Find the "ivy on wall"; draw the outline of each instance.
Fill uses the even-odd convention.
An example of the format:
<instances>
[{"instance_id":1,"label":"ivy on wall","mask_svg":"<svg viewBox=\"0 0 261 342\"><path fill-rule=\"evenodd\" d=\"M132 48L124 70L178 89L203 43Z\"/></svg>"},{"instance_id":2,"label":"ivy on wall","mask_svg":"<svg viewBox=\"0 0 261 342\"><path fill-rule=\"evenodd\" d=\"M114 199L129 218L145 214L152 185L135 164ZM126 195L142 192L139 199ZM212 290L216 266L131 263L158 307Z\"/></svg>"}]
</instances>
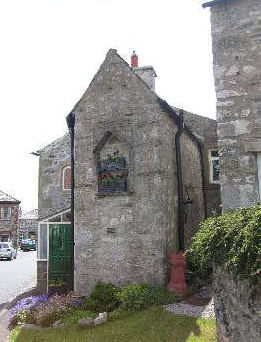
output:
<instances>
[{"instance_id":1,"label":"ivy on wall","mask_svg":"<svg viewBox=\"0 0 261 342\"><path fill-rule=\"evenodd\" d=\"M238 209L222 215L205 220L201 224L201 228L196 234L192 240L192 244L186 252L188 263L193 271L198 270L199 274L204 275L208 274L213 265L221 266L232 274L241 278L249 278L253 279L261 275L261 205L259 204L250 208Z\"/></svg>"}]
</instances>

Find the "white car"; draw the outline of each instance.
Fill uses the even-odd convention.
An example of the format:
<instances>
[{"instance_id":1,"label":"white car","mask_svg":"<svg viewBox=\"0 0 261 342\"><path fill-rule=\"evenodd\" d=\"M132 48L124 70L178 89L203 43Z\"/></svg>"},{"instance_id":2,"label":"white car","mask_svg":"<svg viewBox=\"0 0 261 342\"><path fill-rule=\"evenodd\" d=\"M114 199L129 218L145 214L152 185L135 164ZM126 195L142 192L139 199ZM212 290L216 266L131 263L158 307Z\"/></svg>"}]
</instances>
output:
<instances>
[{"instance_id":1,"label":"white car","mask_svg":"<svg viewBox=\"0 0 261 342\"><path fill-rule=\"evenodd\" d=\"M5 259L9 260L16 259L17 255L17 251L16 250L13 246L11 242L0 242L0 259Z\"/></svg>"}]
</instances>

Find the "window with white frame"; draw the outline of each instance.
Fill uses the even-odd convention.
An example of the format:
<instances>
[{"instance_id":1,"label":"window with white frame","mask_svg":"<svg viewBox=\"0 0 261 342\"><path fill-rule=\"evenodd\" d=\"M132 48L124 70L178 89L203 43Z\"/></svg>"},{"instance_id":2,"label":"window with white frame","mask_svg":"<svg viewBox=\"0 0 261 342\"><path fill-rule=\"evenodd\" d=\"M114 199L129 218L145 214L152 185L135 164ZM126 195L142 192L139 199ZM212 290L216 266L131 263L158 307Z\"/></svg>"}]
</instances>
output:
<instances>
[{"instance_id":1,"label":"window with white frame","mask_svg":"<svg viewBox=\"0 0 261 342\"><path fill-rule=\"evenodd\" d=\"M259 193L259 198L261 202L261 152L260 152L258 153L257 154L257 159L258 173Z\"/></svg>"},{"instance_id":2,"label":"window with white frame","mask_svg":"<svg viewBox=\"0 0 261 342\"><path fill-rule=\"evenodd\" d=\"M3 207L1 207L1 219L4 220L10 220L11 218L11 207L5 206Z\"/></svg>"},{"instance_id":3,"label":"window with white frame","mask_svg":"<svg viewBox=\"0 0 261 342\"><path fill-rule=\"evenodd\" d=\"M219 151L217 150L211 150L210 153L210 182L213 183L219 183L220 179L220 173L219 156Z\"/></svg>"}]
</instances>

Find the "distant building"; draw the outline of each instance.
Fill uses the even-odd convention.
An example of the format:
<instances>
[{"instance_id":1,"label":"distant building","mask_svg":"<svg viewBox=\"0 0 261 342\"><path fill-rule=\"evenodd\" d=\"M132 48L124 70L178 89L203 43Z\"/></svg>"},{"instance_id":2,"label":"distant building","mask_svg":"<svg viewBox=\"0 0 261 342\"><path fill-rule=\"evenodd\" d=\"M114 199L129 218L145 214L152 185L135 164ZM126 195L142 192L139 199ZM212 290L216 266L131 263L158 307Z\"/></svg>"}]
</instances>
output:
<instances>
[{"instance_id":1,"label":"distant building","mask_svg":"<svg viewBox=\"0 0 261 342\"><path fill-rule=\"evenodd\" d=\"M28 212L22 214L19 219L19 227L18 236L19 240L26 239L30 239L35 240L37 241L38 221L38 209L35 209Z\"/></svg>"},{"instance_id":2,"label":"distant building","mask_svg":"<svg viewBox=\"0 0 261 342\"><path fill-rule=\"evenodd\" d=\"M0 241L3 242L10 241L14 243L15 244L17 243L18 235L18 226L19 220L18 220L20 209L19 204L20 206L20 201L3 192L4 191L0 191Z\"/></svg>"}]
</instances>

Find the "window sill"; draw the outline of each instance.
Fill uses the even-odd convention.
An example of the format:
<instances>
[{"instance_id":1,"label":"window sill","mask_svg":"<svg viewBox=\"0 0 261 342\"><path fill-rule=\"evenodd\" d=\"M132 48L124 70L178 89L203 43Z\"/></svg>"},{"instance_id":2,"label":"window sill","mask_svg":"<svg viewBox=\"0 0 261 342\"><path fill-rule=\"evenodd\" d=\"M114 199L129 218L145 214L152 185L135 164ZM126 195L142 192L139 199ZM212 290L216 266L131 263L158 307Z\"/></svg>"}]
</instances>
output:
<instances>
[{"instance_id":1,"label":"window sill","mask_svg":"<svg viewBox=\"0 0 261 342\"><path fill-rule=\"evenodd\" d=\"M209 184L214 185L220 185L220 181L210 181Z\"/></svg>"},{"instance_id":2,"label":"window sill","mask_svg":"<svg viewBox=\"0 0 261 342\"><path fill-rule=\"evenodd\" d=\"M127 196L135 194L133 193L135 192L130 192L131 191L127 192L110 192L112 193L108 192L99 192L95 194L95 195L99 197L112 196Z\"/></svg>"}]
</instances>

